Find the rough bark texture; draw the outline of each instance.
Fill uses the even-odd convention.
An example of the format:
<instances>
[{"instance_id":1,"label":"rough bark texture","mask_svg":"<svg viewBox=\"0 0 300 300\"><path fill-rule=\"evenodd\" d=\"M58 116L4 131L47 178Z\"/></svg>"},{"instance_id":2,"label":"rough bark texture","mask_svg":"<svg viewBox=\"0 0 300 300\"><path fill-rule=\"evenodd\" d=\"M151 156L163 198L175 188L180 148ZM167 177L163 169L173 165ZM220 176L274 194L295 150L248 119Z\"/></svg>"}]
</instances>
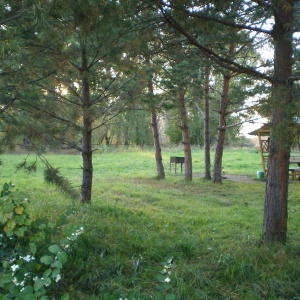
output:
<instances>
[{"instance_id":1,"label":"rough bark texture","mask_svg":"<svg viewBox=\"0 0 300 300\"><path fill-rule=\"evenodd\" d=\"M225 137L226 129L226 119L227 113L226 113L229 102L228 95L230 84L231 75L227 74L223 76L223 87L221 99L220 103L219 120L219 126L218 131L217 144L215 152L214 166L213 173L213 182L216 183L222 183L222 162L224 146Z\"/></svg>"},{"instance_id":2,"label":"rough bark texture","mask_svg":"<svg viewBox=\"0 0 300 300\"><path fill-rule=\"evenodd\" d=\"M152 105L151 114L151 123L152 129L153 139L155 150L155 155L157 171L157 178L162 179L166 178L165 177L165 173L163 164L162 159L161 148L159 138L159 132L158 127L157 116L156 111L154 105ZM151 79L149 79L148 82L148 90L151 95L154 95L153 85Z\"/></svg>"},{"instance_id":3,"label":"rough bark texture","mask_svg":"<svg viewBox=\"0 0 300 300\"><path fill-rule=\"evenodd\" d=\"M156 110L152 108L151 115L152 123L151 121L153 135L153 139L155 150L155 156L157 171L157 178L162 179L166 178L165 177L165 173L163 164L162 159L161 148L159 138L159 133L157 121L157 117Z\"/></svg>"},{"instance_id":4,"label":"rough bark texture","mask_svg":"<svg viewBox=\"0 0 300 300\"><path fill-rule=\"evenodd\" d=\"M204 177L207 179L211 179L211 167L210 146L210 116L209 109L210 105L209 92L209 85L210 67L206 66L204 70L204 84L205 102L204 123L204 139L205 159L205 172Z\"/></svg>"},{"instance_id":5,"label":"rough bark texture","mask_svg":"<svg viewBox=\"0 0 300 300\"><path fill-rule=\"evenodd\" d=\"M271 134L269 152L269 158L267 176L263 229L263 241L278 242L284 243L286 240L288 215L287 210L288 186L288 174L291 140L289 125L291 125L293 113L290 108L292 99L291 94L292 56L292 35L291 28L293 13L292 7L294 1L288 0L284 1L273 1L273 10L275 18L275 25L273 29L274 53L274 65L272 105L271 128Z\"/></svg>"},{"instance_id":6,"label":"rough bark texture","mask_svg":"<svg viewBox=\"0 0 300 300\"><path fill-rule=\"evenodd\" d=\"M184 93L180 93L178 99L179 116L181 124L182 138L182 142L184 147L185 167L185 175L184 179L187 180L192 180L192 159L191 148L189 132L188 123L187 111L186 109Z\"/></svg>"},{"instance_id":7,"label":"rough bark texture","mask_svg":"<svg viewBox=\"0 0 300 300\"><path fill-rule=\"evenodd\" d=\"M90 111L91 104L89 84L88 76L88 72L87 55L85 46L82 46L81 50L82 84L83 91L82 98L83 121L82 144L83 173L81 191L81 203L91 203L92 183L93 174L92 153L92 121Z\"/></svg>"}]
</instances>

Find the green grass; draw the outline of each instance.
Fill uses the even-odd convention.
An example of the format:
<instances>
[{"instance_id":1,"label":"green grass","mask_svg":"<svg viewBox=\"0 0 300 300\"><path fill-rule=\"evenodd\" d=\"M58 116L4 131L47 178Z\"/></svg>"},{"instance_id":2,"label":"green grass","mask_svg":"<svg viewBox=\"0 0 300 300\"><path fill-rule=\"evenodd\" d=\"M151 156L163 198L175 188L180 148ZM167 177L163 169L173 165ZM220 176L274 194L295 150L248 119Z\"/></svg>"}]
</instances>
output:
<instances>
[{"instance_id":1,"label":"green grass","mask_svg":"<svg viewBox=\"0 0 300 300\"><path fill-rule=\"evenodd\" d=\"M121 151L105 151L94 154L94 177L92 205L83 206L57 191L54 186L43 182L43 165L39 163L37 173L29 174L22 170L16 170L15 165L23 160L27 155L1 155L0 178L2 183L12 180L27 196L31 201L31 213L33 217L47 217L54 222L70 208L74 211L67 226L82 225L85 231L69 254L69 260L63 272L64 278L56 293L69 291L72 299L104 299L105 294L111 295L113 300L124 297L133 291L139 291L150 299L161 285L156 278L162 269L161 263L172 256L175 266L171 274L172 286L171 291L179 299L300 299L300 275L299 262L300 254L299 219L300 205L300 182L294 182L290 185L289 196L289 210L288 241L286 245L265 245L260 242L264 202L265 183L238 183L224 180L222 185L217 185L196 175L192 182L184 182L182 173L169 174L169 156L183 156L181 149L163 150L166 180L155 180L156 170L153 152L149 150ZM226 149L224 154L223 173L246 175L256 178L256 171L261 170L259 151L250 149L232 150ZM81 157L77 155L61 155L45 155L54 167L60 167L60 172L78 187L81 182ZM193 153L194 175L204 174L204 155L202 150L194 149ZM33 161L36 157L32 156L27 159Z\"/></svg>"}]
</instances>

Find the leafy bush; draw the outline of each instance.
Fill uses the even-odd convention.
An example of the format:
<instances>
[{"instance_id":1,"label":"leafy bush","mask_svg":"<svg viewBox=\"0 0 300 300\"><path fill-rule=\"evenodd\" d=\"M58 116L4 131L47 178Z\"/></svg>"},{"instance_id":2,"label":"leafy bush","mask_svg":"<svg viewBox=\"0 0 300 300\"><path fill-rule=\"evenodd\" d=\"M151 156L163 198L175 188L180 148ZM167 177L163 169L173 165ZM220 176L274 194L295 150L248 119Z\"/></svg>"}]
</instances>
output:
<instances>
[{"instance_id":1,"label":"leafy bush","mask_svg":"<svg viewBox=\"0 0 300 300\"><path fill-rule=\"evenodd\" d=\"M13 299L29 300L38 299L46 300L55 286L61 279L61 270L67 259L67 253L70 246L82 232L84 228L81 228L74 233L56 243L52 239L61 235L61 228L50 223L46 220L38 220L32 221L28 212L29 200L16 191L10 191L14 185L5 183L0 195L0 259L2 263L0 266L0 300ZM65 300L69 298L68 294L64 294L60 299Z\"/></svg>"}]
</instances>

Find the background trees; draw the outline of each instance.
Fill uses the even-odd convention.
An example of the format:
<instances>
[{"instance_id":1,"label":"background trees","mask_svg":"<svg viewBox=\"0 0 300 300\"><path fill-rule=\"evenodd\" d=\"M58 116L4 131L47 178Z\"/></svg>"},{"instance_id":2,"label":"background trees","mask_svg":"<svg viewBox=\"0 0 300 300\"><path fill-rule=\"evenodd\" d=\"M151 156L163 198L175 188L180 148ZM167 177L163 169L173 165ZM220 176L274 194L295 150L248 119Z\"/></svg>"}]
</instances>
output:
<instances>
[{"instance_id":1,"label":"background trees","mask_svg":"<svg viewBox=\"0 0 300 300\"><path fill-rule=\"evenodd\" d=\"M288 175L288 165L292 140L293 117L298 113L293 97L294 82L299 74L299 66L294 64L295 32L299 31L299 0L261 1L144 1L140 3L130 3L126 1L108 1L100 4L96 1L56 1L29 2L5 1L0 11L1 35L1 75L0 79L1 97L0 101L2 145L12 145L14 139L28 141L43 148L47 145L68 145L82 153L83 173L81 194L83 202L91 202L93 170L92 158L94 132L98 140L110 145L111 141L141 145L150 142L151 124L155 143L158 176L164 178L157 127L158 112L169 105L170 110L164 110L168 115L170 136L175 141L179 118L172 124L175 109L179 107L186 158L186 178L191 179L192 169L189 146L191 142L203 145L200 115L208 121L208 113L202 114L205 110L204 97L210 100L210 131L206 122L206 145L216 137L217 143L213 177L215 182L221 182L222 150L226 137L226 131L235 123L239 124L244 103L236 100L254 92L251 80L245 84L246 76L266 81L266 86L271 85L272 92L264 111L272 124L263 236L265 240L284 242L286 238ZM255 54L265 45L272 45L275 55L266 59ZM213 102L223 81L220 106ZM203 76L206 65L212 65L211 78ZM218 128L214 127L216 111L220 115ZM207 157L206 175L209 179L210 162ZM235 136L231 131L227 138ZM169 26L162 26L165 21Z\"/></svg>"},{"instance_id":2,"label":"background trees","mask_svg":"<svg viewBox=\"0 0 300 300\"><path fill-rule=\"evenodd\" d=\"M92 158L93 149L92 140L93 131L105 124L116 115L120 113L130 99L121 97L120 90L130 79L125 73L115 71L117 60L122 66L122 50L127 42L122 31L121 19L116 17L118 13L119 5L115 3L99 6L93 2L78 1L74 3L55 1L47 4L41 13L45 13L46 20L33 30L35 30L28 46L31 52L37 54L41 61L36 61L36 56L28 63L30 72L42 79L30 85L32 90L37 89L41 93L32 99L25 99L26 105L34 113L42 115L46 118L54 120L52 124L57 124L56 133L51 135L53 140L73 148L81 152L83 161L83 174L81 190L82 202L91 202L93 169ZM43 76L47 70L53 70L49 76ZM44 129L39 135L45 136L49 133Z\"/></svg>"},{"instance_id":3,"label":"background trees","mask_svg":"<svg viewBox=\"0 0 300 300\"><path fill-rule=\"evenodd\" d=\"M295 79L292 74L293 33L299 30L299 23L294 21L296 14L298 1L290 1L237 1L233 2L225 1L221 4L213 1L208 4L202 4L200 0L197 5L188 1L179 2L175 1L168 2L160 1L159 6L168 23L181 33L208 58L231 71L248 74L269 81L272 85L272 94L270 98L271 138L268 169L268 177L266 189L265 212L263 231L263 240L284 242L286 240L287 212L288 169L291 141L291 133L290 129L295 113L292 102L292 83ZM196 22L201 26L210 24L226 28L241 29L250 33L252 45L257 45L264 40L272 40L274 47L274 64L273 75L249 64L247 60L240 61L235 57L227 56L220 51L216 51L198 39L187 23L182 22L182 17L178 19L176 13L189 17L192 23ZM273 26L270 30L265 25L268 20Z\"/></svg>"}]
</instances>

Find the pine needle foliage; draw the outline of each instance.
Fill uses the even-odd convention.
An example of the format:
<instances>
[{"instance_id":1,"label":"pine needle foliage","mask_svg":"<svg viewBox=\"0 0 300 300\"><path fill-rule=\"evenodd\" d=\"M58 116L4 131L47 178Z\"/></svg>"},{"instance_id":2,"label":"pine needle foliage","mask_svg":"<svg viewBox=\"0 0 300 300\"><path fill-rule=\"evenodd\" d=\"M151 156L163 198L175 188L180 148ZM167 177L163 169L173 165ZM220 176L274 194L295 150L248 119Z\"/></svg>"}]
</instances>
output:
<instances>
[{"instance_id":1,"label":"pine needle foliage","mask_svg":"<svg viewBox=\"0 0 300 300\"><path fill-rule=\"evenodd\" d=\"M78 194L72 185L70 181L60 174L59 168L55 168L53 167L49 164L50 165L46 165L46 169L44 171L44 180L48 183L53 184L62 192L67 194L73 198L74 199L78 198Z\"/></svg>"},{"instance_id":2,"label":"pine needle foliage","mask_svg":"<svg viewBox=\"0 0 300 300\"><path fill-rule=\"evenodd\" d=\"M17 170L23 169L29 173L36 173L37 171L37 159L33 162L32 163L28 163L27 160L28 156L24 159L25 160L16 165Z\"/></svg>"},{"instance_id":3,"label":"pine needle foliage","mask_svg":"<svg viewBox=\"0 0 300 300\"><path fill-rule=\"evenodd\" d=\"M44 164L45 164L46 168L44 171L44 180L48 183L53 184L63 193L70 196L73 199L77 199L79 196L75 189L72 185L70 181L60 174L59 168L54 168L44 156L40 155L39 156L39 157Z\"/></svg>"}]
</instances>

